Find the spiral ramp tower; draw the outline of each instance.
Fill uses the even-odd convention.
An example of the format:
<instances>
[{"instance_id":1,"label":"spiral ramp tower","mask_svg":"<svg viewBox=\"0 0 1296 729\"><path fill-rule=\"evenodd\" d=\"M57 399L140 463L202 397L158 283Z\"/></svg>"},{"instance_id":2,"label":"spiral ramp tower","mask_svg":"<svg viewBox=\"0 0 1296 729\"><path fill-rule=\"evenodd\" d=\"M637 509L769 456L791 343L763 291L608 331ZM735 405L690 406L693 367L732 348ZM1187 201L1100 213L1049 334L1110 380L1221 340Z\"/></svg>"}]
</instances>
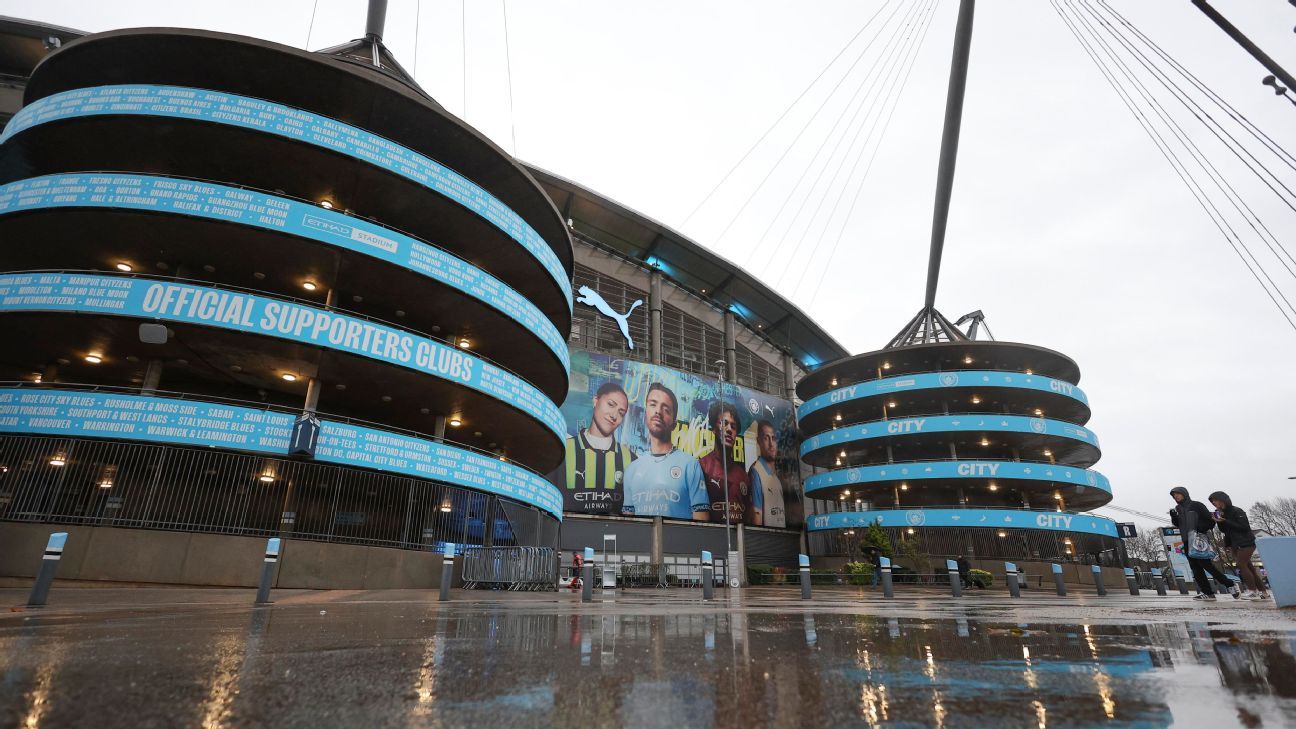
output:
<instances>
[{"instance_id":1,"label":"spiral ramp tower","mask_svg":"<svg viewBox=\"0 0 1296 729\"><path fill-rule=\"evenodd\" d=\"M564 426L558 407L568 388L572 245L567 229L543 190L512 158L420 90L381 44L381 18L361 40L319 54L220 32L140 28L92 35L67 44L41 61L25 90L24 106L0 135L0 325L6 345L0 376L0 520L159 530L187 535L292 536L304 571L307 553L317 555L312 586L342 586L322 566L341 558L343 544L369 550L366 585L401 584L402 557L448 544L556 545L562 495L541 476L562 461ZM111 576L169 581L120 569ZM374 563L397 577L374 578Z\"/></svg>"},{"instance_id":2,"label":"spiral ramp tower","mask_svg":"<svg viewBox=\"0 0 1296 729\"><path fill-rule=\"evenodd\" d=\"M951 326L954 338L891 347L827 364L798 383L802 460L817 471L805 481L806 498L819 500L821 511L807 520L812 552L819 556L848 555L866 527L878 523L896 546L917 538L928 555L950 558L1040 560L1117 564L1119 546L1115 523L1083 512L1108 504L1112 498L1109 480L1091 467L1101 458L1097 437L1085 427L1091 412L1076 363L1060 353L1027 344L970 340Z\"/></svg>"}]
</instances>

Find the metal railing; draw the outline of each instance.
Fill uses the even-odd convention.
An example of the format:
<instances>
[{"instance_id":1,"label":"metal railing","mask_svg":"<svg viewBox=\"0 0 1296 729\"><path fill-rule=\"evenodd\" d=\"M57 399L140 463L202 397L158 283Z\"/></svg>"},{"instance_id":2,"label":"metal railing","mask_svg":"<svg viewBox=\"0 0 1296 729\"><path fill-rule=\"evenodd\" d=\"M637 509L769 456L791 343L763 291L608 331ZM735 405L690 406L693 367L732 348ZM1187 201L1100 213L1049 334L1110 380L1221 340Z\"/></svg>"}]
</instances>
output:
<instances>
[{"instance_id":1,"label":"metal railing","mask_svg":"<svg viewBox=\"0 0 1296 729\"><path fill-rule=\"evenodd\" d=\"M557 586L557 552L551 547L469 547L463 550L462 576L464 589L493 589L539 591L555 590Z\"/></svg>"}]
</instances>

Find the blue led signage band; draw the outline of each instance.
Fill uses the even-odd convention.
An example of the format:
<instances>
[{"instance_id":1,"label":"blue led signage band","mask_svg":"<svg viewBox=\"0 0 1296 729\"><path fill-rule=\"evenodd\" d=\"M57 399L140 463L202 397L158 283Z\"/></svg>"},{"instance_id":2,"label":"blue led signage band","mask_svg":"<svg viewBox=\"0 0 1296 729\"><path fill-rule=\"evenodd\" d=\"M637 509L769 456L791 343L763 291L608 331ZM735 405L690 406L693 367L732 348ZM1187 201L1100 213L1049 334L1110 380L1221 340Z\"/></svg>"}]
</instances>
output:
<instances>
[{"instance_id":1,"label":"blue led signage band","mask_svg":"<svg viewBox=\"0 0 1296 729\"><path fill-rule=\"evenodd\" d=\"M1066 422L1042 418L979 413L973 414L903 418L858 424L823 432L804 440L801 446L802 457L821 449L839 446L848 443L895 436L946 433L980 432L989 433L1021 433L1064 437L1098 447L1097 437L1088 429Z\"/></svg>"},{"instance_id":2,"label":"blue led signage band","mask_svg":"<svg viewBox=\"0 0 1296 729\"><path fill-rule=\"evenodd\" d=\"M1106 477L1093 470L1035 462L978 460L952 461L925 461L842 468L815 474L805 480L805 492L808 497L814 492L825 489L869 483L939 479L997 479L1042 481L1062 485L1075 485L1092 487L1110 493L1110 483Z\"/></svg>"},{"instance_id":3,"label":"blue led signage band","mask_svg":"<svg viewBox=\"0 0 1296 729\"><path fill-rule=\"evenodd\" d=\"M874 522L885 528L953 527L968 528L1020 528L1083 533L1113 537L1117 536L1116 523L1106 518L1087 514L1020 510L982 509L902 509L855 512L837 512L808 516L808 531L817 531L847 528L866 528Z\"/></svg>"},{"instance_id":4,"label":"blue led signage band","mask_svg":"<svg viewBox=\"0 0 1296 729\"><path fill-rule=\"evenodd\" d=\"M13 117L0 135L0 144L28 129L49 122L81 117L134 115L188 119L259 131L319 147L367 162L396 175L415 181L472 211L521 244L540 263L559 286L570 310L572 303L571 284L558 257L540 235L515 212L478 185L432 159L370 132L314 113L263 100L195 88L151 85L87 87L51 95L29 104Z\"/></svg>"},{"instance_id":5,"label":"blue led signage band","mask_svg":"<svg viewBox=\"0 0 1296 729\"><path fill-rule=\"evenodd\" d=\"M392 230L319 206L248 190L199 181L117 173L82 173L37 177L0 186L0 215L55 208L107 208L181 214L260 228L306 238L366 255L407 268L462 292L503 313L534 334L553 352L565 369L571 368L566 340L534 304L501 281L452 254ZM11 241L15 245L29 242Z\"/></svg>"},{"instance_id":6,"label":"blue led signage band","mask_svg":"<svg viewBox=\"0 0 1296 729\"><path fill-rule=\"evenodd\" d=\"M257 334L341 351L425 373L476 390L519 409L545 425L561 443L567 432L559 407L532 385L515 375L466 352L431 339L341 313L259 295L172 282L123 276L57 273L0 274L0 312L49 311L89 313L195 324Z\"/></svg>"},{"instance_id":7,"label":"blue led signage band","mask_svg":"<svg viewBox=\"0 0 1296 729\"><path fill-rule=\"evenodd\" d=\"M283 457L287 456L294 418L292 414L229 405L168 398L79 391L5 388L0 389L0 432L84 438L104 438L188 446L214 447ZM428 479L507 497L536 507L562 519L562 494L541 476L516 465L489 456L426 439L344 423L322 420L314 461L370 469Z\"/></svg>"},{"instance_id":8,"label":"blue led signage band","mask_svg":"<svg viewBox=\"0 0 1296 729\"><path fill-rule=\"evenodd\" d=\"M809 399L798 408L799 417L803 418L812 413L833 405L866 398L926 389L951 388L1011 388L1050 392L1071 398L1087 406L1088 402L1082 390L1076 385L1052 378L1015 372L993 371L959 371L906 375L862 382L834 389Z\"/></svg>"}]
</instances>

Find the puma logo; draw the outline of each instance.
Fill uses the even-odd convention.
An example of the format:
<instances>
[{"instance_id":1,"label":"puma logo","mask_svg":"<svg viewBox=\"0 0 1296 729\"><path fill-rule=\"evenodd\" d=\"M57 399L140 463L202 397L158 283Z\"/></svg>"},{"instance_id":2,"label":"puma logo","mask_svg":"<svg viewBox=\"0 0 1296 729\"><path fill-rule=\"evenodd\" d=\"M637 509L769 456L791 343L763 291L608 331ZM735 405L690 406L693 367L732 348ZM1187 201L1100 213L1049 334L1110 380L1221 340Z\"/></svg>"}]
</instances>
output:
<instances>
[{"instance_id":1,"label":"puma logo","mask_svg":"<svg viewBox=\"0 0 1296 729\"><path fill-rule=\"evenodd\" d=\"M627 343L629 349L633 350L635 346L628 328L628 319L636 308L643 304L642 300L635 300L629 310L623 314L616 313L600 294L586 286L580 286L578 290L579 295L575 301L594 307L601 313L617 322L619 328Z\"/></svg>"}]
</instances>

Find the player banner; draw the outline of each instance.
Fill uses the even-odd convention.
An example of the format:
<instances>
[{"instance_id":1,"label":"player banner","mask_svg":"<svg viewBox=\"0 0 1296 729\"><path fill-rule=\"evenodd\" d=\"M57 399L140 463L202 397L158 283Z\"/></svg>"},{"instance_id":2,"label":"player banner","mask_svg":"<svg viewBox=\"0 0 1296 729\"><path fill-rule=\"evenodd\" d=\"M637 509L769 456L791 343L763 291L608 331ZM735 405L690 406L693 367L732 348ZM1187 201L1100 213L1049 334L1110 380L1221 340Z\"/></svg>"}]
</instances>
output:
<instances>
[{"instance_id":1,"label":"player banner","mask_svg":"<svg viewBox=\"0 0 1296 729\"><path fill-rule=\"evenodd\" d=\"M563 493L564 511L615 516L652 517L721 522L725 521L726 491L730 523L799 529L803 516L795 413L791 402L756 390L657 365L573 350L570 389L561 410L567 429L565 464L549 476Z\"/></svg>"}]
</instances>

